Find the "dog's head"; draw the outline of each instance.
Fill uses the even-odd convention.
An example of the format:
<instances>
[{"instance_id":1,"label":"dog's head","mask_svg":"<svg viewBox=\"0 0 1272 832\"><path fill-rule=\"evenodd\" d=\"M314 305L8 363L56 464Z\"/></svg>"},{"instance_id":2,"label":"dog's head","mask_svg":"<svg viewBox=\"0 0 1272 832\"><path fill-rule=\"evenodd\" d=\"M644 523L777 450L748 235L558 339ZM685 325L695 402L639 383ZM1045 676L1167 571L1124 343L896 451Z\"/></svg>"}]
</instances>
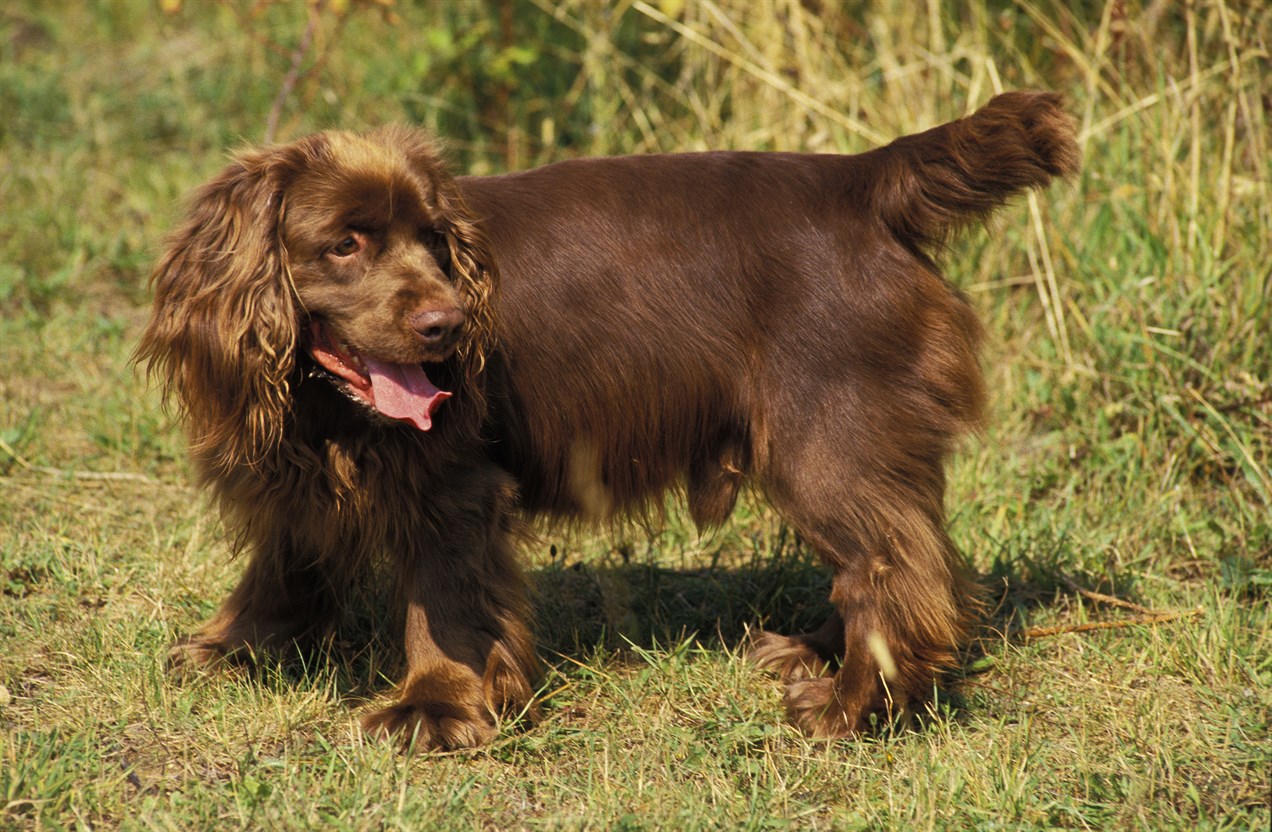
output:
<instances>
[{"instance_id":1,"label":"dog's head","mask_svg":"<svg viewBox=\"0 0 1272 832\"><path fill-rule=\"evenodd\" d=\"M220 468L254 462L281 441L295 386L306 376L320 378L363 406L368 418L430 430L438 407L467 411L481 403L480 375L491 330L489 299L492 278L487 247L436 151L421 131L392 126L364 135L334 132L315 135L281 147L247 152L196 194L185 225L175 234L151 278L156 304L137 354L178 401L198 456ZM463 391L439 389L429 375L440 377ZM455 392L465 401L442 405Z\"/></svg>"}]
</instances>

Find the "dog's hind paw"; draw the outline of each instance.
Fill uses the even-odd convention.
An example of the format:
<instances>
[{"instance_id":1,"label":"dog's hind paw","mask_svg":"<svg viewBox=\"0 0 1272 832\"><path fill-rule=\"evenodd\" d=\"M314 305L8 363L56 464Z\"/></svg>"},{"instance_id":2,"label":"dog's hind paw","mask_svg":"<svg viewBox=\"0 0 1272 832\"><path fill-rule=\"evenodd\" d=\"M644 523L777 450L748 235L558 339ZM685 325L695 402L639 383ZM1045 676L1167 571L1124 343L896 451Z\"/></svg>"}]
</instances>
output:
<instances>
[{"instance_id":1,"label":"dog's hind paw","mask_svg":"<svg viewBox=\"0 0 1272 832\"><path fill-rule=\"evenodd\" d=\"M432 751L471 748L488 744L497 734L496 722L487 712L458 704L431 702L402 702L374 712L363 719L361 724L364 732L379 739L398 740L407 749Z\"/></svg>"}]
</instances>

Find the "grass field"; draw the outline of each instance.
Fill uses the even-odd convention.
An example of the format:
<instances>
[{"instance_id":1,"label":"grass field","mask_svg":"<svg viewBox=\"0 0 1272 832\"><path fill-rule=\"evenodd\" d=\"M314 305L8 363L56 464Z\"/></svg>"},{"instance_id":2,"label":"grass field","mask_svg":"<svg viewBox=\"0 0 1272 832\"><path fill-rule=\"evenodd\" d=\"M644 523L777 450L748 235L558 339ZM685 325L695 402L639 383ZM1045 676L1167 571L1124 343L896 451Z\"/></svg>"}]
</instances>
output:
<instances>
[{"instance_id":1,"label":"grass field","mask_svg":"<svg viewBox=\"0 0 1272 832\"><path fill-rule=\"evenodd\" d=\"M0 828L675 829L1268 829L1272 755L1272 149L1271 6L1253 2L977 0L965 4L846 0L534 0L382 5L334 0L309 13L303 3L187 0L171 13L145 0L70 3L12 0L0 15ZM970 111L1002 88L1061 90L1080 122L1086 169L1077 180L1016 204L951 250L946 270L986 318L993 420L953 464L948 501L955 536L990 589L992 611L965 660L960 687L920 726L856 741L812 744L783 723L779 685L744 660L747 625L806 626L825 612L826 583L809 554L758 501L747 501L727 528L705 540L675 511L666 530L629 529L617 537L548 535L525 556L535 588L546 677L545 721L474 753L405 757L356 733L356 717L389 692L379 652L176 685L162 671L165 646L209 616L238 573L214 514L191 486L181 436L128 359L148 312L147 271L187 192L222 166L232 146L329 127L413 120L443 135L458 170L486 173L587 154L728 148L855 152Z\"/></svg>"}]
</instances>

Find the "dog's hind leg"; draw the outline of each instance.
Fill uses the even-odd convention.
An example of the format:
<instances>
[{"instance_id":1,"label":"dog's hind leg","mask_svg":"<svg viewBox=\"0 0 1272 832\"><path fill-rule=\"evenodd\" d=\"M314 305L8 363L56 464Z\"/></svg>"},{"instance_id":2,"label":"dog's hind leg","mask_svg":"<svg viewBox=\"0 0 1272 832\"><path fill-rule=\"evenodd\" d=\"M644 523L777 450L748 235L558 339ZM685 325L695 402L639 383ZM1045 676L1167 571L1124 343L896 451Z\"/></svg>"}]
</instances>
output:
<instances>
[{"instance_id":1,"label":"dog's hind leg","mask_svg":"<svg viewBox=\"0 0 1272 832\"><path fill-rule=\"evenodd\" d=\"M944 442L933 443L905 430L905 418L859 420L848 428L834 420L808 421L775 441L762 480L769 499L833 571L831 597L836 612L817 633L795 638L763 633L756 638L754 658L787 678L785 701L792 720L808 735L824 738L845 736L869 727L872 713L885 717L906 713L912 704L929 699L941 673L954 662L973 608L971 583L961 576L958 555L943 526L941 458Z\"/></svg>"}]
</instances>

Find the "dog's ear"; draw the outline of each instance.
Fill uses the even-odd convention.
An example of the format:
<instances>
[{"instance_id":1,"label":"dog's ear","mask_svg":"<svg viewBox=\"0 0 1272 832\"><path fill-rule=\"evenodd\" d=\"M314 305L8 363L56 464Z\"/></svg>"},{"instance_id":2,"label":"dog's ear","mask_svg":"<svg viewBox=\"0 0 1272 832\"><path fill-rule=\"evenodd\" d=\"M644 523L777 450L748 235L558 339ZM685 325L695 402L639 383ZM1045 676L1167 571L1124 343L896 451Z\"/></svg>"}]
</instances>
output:
<instances>
[{"instance_id":1,"label":"dog's ear","mask_svg":"<svg viewBox=\"0 0 1272 832\"><path fill-rule=\"evenodd\" d=\"M426 185L428 209L435 222L435 230L445 236L449 250L452 281L465 301L465 335L458 349L466 374L465 391L479 409L484 407L483 388L480 379L495 341L496 333L491 297L497 280L493 254L479 217L475 216L465 202L461 188L450 172L437 145L424 130L396 125L382 128L373 134L374 139L404 156L412 170Z\"/></svg>"},{"instance_id":2,"label":"dog's ear","mask_svg":"<svg viewBox=\"0 0 1272 832\"><path fill-rule=\"evenodd\" d=\"M280 441L289 407L299 321L280 232L286 184L313 150L308 140L294 145L245 153L195 194L184 224L172 236L152 275L153 311L134 357L161 383L166 399L175 399L189 433L194 456L204 467L203 475L224 474L240 465L255 465Z\"/></svg>"}]
</instances>

